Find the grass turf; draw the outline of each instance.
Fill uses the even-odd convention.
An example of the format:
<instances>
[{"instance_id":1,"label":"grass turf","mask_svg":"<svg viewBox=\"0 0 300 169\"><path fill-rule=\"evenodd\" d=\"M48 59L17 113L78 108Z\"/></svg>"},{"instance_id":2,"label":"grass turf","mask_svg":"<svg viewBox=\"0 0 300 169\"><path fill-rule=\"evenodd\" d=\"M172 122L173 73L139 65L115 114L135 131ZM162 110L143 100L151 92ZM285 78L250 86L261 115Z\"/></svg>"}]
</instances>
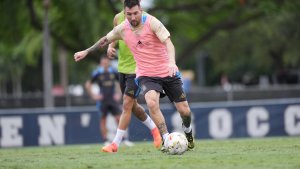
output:
<instances>
[{"instance_id":1,"label":"grass turf","mask_svg":"<svg viewBox=\"0 0 300 169\"><path fill-rule=\"evenodd\" d=\"M186 169L190 168L195 169L261 169L300 169L300 137L275 137L271 138L252 139L254 138L242 139L214 140L197 140L195 150L189 151L182 155L170 155L164 154L154 148L150 142L137 142L134 147L130 147L120 146L118 153L109 154L98 151L103 146L94 144L45 147L11 148L5 149L0 149L0 168L27 169L25 168L36 169L47 168L51 169L55 168L68 169L72 169L77 168L84 169L103 168L107 169L112 168L150 168L161 169L168 168L176 169L182 168Z\"/></svg>"}]
</instances>

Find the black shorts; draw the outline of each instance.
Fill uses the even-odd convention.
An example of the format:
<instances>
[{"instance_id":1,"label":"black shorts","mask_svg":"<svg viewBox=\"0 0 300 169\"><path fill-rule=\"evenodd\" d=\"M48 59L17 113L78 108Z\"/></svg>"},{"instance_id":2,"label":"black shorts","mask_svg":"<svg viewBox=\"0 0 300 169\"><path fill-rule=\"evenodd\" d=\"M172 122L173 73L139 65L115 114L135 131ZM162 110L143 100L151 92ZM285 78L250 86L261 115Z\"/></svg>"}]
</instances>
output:
<instances>
[{"instance_id":1,"label":"black shorts","mask_svg":"<svg viewBox=\"0 0 300 169\"><path fill-rule=\"evenodd\" d=\"M111 113L114 116L120 115L122 111L120 107L120 104L114 101L115 102L101 102L100 104L100 108L101 116L103 117L105 117L109 114L107 113Z\"/></svg>"},{"instance_id":2,"label":"black shorts","mask_svg":"<svg viewBox=\"0 0 300 169\"><path fill-rule=\"evenodd\" d=\"M139 88L136 83L135 81L136 75L134 74L129 74L119 73L119 80L120 86L122 93L122 94L126 94L126 95L131 97L133 98L137 98L139 93Z\"/></svg>"},{"instance_id":3,"label":"black shorts","mask_svg":"<svg viewBox=\"0 0 300 169\"><path fill-rule=\"evenodd\" d=\"M171 78L170 76L164 78L156 77L148 77L142 76L138 78L138 84L141 89L142 93L145 94L149 91L152 90L154 90L161 93L161 95L167 95L170 101L173 102L179 102L186 101L186 94L184 93L182 85L183 85L180 75L179 74Z\"/></svg>"}]
</instances>

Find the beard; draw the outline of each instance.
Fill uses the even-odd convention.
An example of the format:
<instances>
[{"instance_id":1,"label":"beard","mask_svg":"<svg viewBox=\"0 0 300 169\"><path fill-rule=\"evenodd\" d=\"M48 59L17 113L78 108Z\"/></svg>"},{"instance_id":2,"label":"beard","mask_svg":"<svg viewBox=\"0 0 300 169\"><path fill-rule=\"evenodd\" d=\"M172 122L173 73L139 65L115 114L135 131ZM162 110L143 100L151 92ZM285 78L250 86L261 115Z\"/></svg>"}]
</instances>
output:
<instances>
[{"instance_id":1,"label":"beard","mask_svg":"<svg viewBox=\"0 0 300 169\"><path fill-rule=\"evenodd\" d=\"M137 27L138 26L140 22L136 20L131 21L130 23L133 27Z\"/></svg>"}]
</instances>

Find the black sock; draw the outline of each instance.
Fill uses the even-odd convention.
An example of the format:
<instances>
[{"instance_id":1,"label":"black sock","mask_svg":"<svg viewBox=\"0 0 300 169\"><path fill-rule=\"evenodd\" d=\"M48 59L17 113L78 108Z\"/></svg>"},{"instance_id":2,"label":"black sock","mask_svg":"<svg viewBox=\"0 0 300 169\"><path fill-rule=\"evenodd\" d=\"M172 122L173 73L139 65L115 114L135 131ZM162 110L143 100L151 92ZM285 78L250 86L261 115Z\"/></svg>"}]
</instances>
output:
<instances>
[{"instance_id":1,"label":"black sock","mask_svg":"<svg viewBox=\"0 0 300 169\"><path fill-rule=\"evenodd\" d=\"M189 128L191 123L191 115L187 116L181 116L183 123L183 125L187 128Z\"/></svg>"}]
</instances>

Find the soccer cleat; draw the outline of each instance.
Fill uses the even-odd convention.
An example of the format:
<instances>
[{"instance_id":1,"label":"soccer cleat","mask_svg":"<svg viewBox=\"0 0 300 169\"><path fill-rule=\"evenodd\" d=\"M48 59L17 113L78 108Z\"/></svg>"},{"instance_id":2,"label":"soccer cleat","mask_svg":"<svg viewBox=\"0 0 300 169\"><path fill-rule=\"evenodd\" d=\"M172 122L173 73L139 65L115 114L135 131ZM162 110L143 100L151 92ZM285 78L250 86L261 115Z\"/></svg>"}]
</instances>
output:
<instances>
[{"instance_id":1,"label":"soccer cleat","mask_svg":"<svg viewBox=\"0 0 300 169\"><path fill-rule=\"evenodd\" d=\"M118 146L114 143L112 143L108 145L103 147L102 150L104 152L111 153L119 151L118 150Z\"/></svg>"},{"instance_id":2,"label":"soccer cleat","mask_svg":"<svg viewBox=\"0 0 300 169\"><path fill-rule=\"evenodd\" d=\"M153 143L156 148L159 149L161 145L162 139L159 131L157 127L155 127L155 128L151 130L151 131L153 138Z\"/></svg>"},{"instance_id":3,"label":"soccer cleat","mask_svg":"<svg viewBox=\"0 0 300 169\"><path fill-rule=\"evenodd\" d=\"M192 150L194 147L194 140L193 136L192 131L189 133L185 133L185 135L188 141L188 150Z\"/></svg>"}]
</instances>

